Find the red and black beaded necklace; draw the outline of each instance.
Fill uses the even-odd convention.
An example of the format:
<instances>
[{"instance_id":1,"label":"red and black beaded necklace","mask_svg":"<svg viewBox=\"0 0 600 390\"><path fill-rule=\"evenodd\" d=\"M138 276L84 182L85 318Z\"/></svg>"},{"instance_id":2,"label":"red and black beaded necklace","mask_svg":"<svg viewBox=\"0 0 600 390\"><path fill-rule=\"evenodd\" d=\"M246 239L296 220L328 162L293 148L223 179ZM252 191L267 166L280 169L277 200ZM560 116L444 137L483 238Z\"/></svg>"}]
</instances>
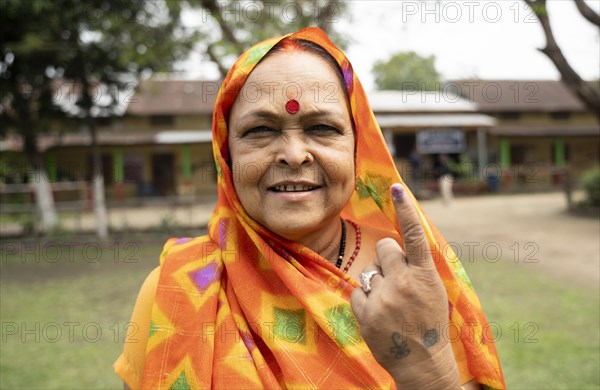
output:
<instances>
[{"instance_id":1,"label":"red and black beaded necklace","mask_svg":"<svg viewBox=\"0 0 600 390\"><path fill-rule=\"evenodd\" d=\"M359 252L361 247L361 232L360 228L357 224L352 221L348 220L348 221L354 228L356 232L356 245L355 249L350 258L346 264L343 270L344 273L347 273ZM342 265L345 252L346 240L346 228L344 218L341 219L342 232L339 251L338 258L336 262L336 267L339 269Z\"/></svg>"}]
</instances>

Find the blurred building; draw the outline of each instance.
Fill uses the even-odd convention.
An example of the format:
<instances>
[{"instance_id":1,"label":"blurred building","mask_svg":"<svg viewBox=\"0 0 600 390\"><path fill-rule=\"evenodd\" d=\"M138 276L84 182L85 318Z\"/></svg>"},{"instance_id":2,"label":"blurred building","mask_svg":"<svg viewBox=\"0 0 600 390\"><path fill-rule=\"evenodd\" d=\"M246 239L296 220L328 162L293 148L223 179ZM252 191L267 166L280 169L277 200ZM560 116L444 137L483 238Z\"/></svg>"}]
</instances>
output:
<instances>
[{"instance_id":1,"label":"blurred building","mask_svg":"<svg viewBox=\"0 0 600 390\"><path fill-rule=\"evenodd\" d=\"M441 91L376 91L369 94L371 106L401 175L414 187L422 183L428 183L435 186L435 179L440 169L441 156L445 155L453 161L457 171L462 169L462 174L468 182L477 182L488 158L488 148L487 135L490 129L494 127L497 121L494 117L479 112L477 104L468 100L453 90L446 89Z\"/></svg>"},{"instance_id":2,"label":"blurred building","mask_svg":"<svg viewBox=\"0 0 600 390\"><path fill-rule=\"evenodd\" d=\"M448 83L446 88L453 89L478 106L478 112L495 117L496 125L489 129L489 139L490 161L499 164L503 172L505 181L517 187L530 184L544 186L560 185L565 167L576 177L584 170L598 164L600 160L600 127L598 121L598 113L591 112L561 81L543 80L461 80Z\"/></svg>"},{"instance_id":3,"label":"blurred building","mask_svg":"<svg viewBox=\"0 0 600 390\"><path fill-rule=\"evenodd\" d=\"M600 131L596 117L559 81L461 80L447 83L440 92L380 91L368 95L380 127L401 173L406 179L434 183L437 157L444 154L453 158L462 178L455 185L471 185L487 191L490 177L501 182L504 189L536 190L560 187L565 167L570 167L575 175L598 162L600 158ZM108 198L194 195L215 194L217 177L212 152L211 135L212 112L220 81L144 80L136 93L120 96L124 115L111 117L97 116L96 123ZM91 136L88 128L72 132L61 132L59 124L57 132L39 137L39 149L44 155L51 181L73 181L92 180ZM5 168L8 161L18 161L23 142L18 137L10 136L0 141Z\"/></svg>"},{"instance_id":4,"label":"blurred building","mask_svg":"<svg viewBox=\"0 0 600 390\"><path fill-rule=\"evenodd\" d=\"M119 96L120 103L125 103L122 116L95 118L98 142L101 148L103 172L107 197L111 198L214 194L216 186L216 171L212 155L211 134L212 111L220 85L218 81L151 80L141 82L136 93L125 93ZM91 145L92 141L89 129L83 127L77 131L62 132L59 127L56 132L38 137L38 148L44 155L50 180L54 182L93 180L93 173ZM17 137L11 136L0 142L0 150L18 152L22 149L22 141ZM22 166L24 160L15 158L15 166Z\"/></svg>"},{"instance_id":5,"label":"blurred building","mask_svg":"<svg viewBox=\"0 0 600 390\"><path fill-rule=\"evenodd\" d=\"M600 129L596 113L590 112L562 82L546 80L537 81L497 80L460 80L446 83L440 91L378 91L370 94L371 104L381 128L403 176L432 184L437 168L436 163L444 153L452 158L460 179L455 185L468 191L486 190L485 181L496 180L503 190L543 190L562 187L567 171L573 181L585 170L600 162ZM416 160L419 165L419 172L415 172Z\"/></svg>"}]
</instances>

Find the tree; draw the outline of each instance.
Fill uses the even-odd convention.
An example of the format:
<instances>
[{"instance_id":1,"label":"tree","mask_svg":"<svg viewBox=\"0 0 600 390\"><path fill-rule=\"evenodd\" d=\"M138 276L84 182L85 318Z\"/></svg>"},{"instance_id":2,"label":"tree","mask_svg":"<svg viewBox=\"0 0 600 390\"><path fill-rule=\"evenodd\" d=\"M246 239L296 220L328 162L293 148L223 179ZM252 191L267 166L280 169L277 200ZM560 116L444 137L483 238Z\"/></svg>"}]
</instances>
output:
<instances>
[{"instance_id":1,"label":"tree","mask_svg":"<svg viewBox=\"0 0 600 390\"><path fill-rule=\"evenodd\" d=\"M199 27L199 32L201 36L199 50L205 54L205 58L215 63L221 76L225 76L229 67L240 54L257 42L271 37L293 32L309 26L316 26L324 30L337 45L344 48L347 42L343 35L336 32L334 27L347 13L347 4L338 0L317 1L313 0L300 0L290 1L274 0L244 1L188 0L188 4L192 7L199 7L201 12Z\"/></svg>"},{"instance_id":2,"label":"tree","mask_svg":"<svg viewBox=\"0 0 600 390\"><path fill-rule=\"evenodd\" d=\"M94 117L113 114L121 96L129 96L121 92L134 84L140 74L169 70L176 61L182 60L197 42L208 60L215 62L223 77L230 64L240 53L258 40L313 25L323 28L339 44L344 42L332 27L345 13L346 5L338 0L320 1L299 0L290 2L279 1L143 0L95 1L75 0L0 0L0 30L1 34L0 63L0 137L8 131L17 132L24 140L24 151L37 172L36 177L45 177L43 162L37 147L38 135L51 129L56 120L60 120L64 129L67 117L73 127L86 128L92 139L96 212L99 236L106 236L106 217L100 153L96 140ZM50 216L52 207L50 189L47 181L37 180L47 202L38 202L46 227L56 224L56 217ZM74 104L59 104L53 94L53 86L60 82L69 82L75 97ZM183 10L201 10L200 19L195 21L199 27L193 34L182 25Z\"/></svg>"},{"instance_id":3,"label":"tree","mask_svg":"<svg viewBox=\"0 0 600 390\"><path fill-rule=\"evenodd\" d=\"M440 85L440 76L435 67L435 58L433 55L428 57L423 57L412 51L393 54L388 60L382 60L376 61L372 69L375 79L376 87L380 90L438 90Z\"/></svg>"},{"instance_id":4,"label":"tree","mask_svg":"<svg viewBox=\"0 0 600 390\"><path fill-rule=\"evenodd\" d=\"M536 16L540 23L546 37L546 47L539 50L543 53L552 61L560 73L563 81L572 92L582 100L589 109L600 117L600 94L597 89L582 79L576 71L571 66L562 52L556 41L551 27L547 9L546 0L524 0ZM584 0L575 0L575 4L582 15L590 22L600 27L600 16L586 4Z\"/></svg>"},{"instance_id":5,"label":"tree","mask_svg":"<svg viewBox=\"0 0 600 390\"><path fill-rule=\"evenodd\" d=\"M173 63L184 58L191 47L194 37L181 26L181 3L174 1L133 0L107 1L61 0L37 0L33 1L1 0L0 5L0 28L2 39L0 50L0 116L1 132L14 131L23 138L24 151L37 173L37 182L43 193L49 189L41 157L37 147L37 138L40 133L50 130L57 119L72 118L71 123L87 129L91 136L94 173L94 197L99 237L107 237L107 221L104 203L104 185L99 147L96 142L95 117L113 114L124 88L134 85L140 73L170 69ZM52 205L42 193L38 199L46 229L57 222L48 212ZM75 98L70 105L56 99L56 84L69 84Z\"/></svg>"}]
</instances>

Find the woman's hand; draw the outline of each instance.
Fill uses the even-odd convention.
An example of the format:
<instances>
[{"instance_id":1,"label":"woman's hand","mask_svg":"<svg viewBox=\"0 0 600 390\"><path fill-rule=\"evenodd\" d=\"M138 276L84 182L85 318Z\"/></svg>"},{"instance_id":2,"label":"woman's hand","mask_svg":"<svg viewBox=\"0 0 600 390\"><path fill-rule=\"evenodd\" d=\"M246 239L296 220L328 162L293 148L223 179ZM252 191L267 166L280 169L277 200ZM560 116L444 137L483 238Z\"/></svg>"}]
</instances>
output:
<instances>
[{"instance_id":1,"label":"woman's hand","mask_svg":"<svg viewBox=\"0 0 600 390\"><path fill-rule=\"evenodd\" d=\"M374 264L365 268L365 272L377 270L382 273L373 275L370 282L372 290L366 294L360 287L351 294L351 305L359 324L362 335L377 361L394 377L399 388L460 388L459 376L450 342L444 337L448 328L448 302L446 292L436 270L424 231L414 205L400 184L394 184L391 189L404 243L405 252L392 238L381 239L376 246L376 258Z\"/></svg>"}]
</instances>

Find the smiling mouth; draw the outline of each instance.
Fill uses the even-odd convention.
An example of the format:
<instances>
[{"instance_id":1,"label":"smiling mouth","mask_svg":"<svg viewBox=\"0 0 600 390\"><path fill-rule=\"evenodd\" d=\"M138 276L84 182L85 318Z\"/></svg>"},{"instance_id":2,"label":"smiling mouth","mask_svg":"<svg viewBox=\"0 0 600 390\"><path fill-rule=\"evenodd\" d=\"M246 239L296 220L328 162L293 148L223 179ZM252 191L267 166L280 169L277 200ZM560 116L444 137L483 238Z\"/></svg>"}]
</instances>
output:
<instances>
[{"instance_id":1,"label":"smiling mouth","mask_svg":"<svg viewBox=\"0 0 600 390\"><path fill-rule=\"evenodd\" d=\"M299 184L289 184L287 185L280 185L272 187L269 188L270 191L277 192L299 192L312 191L317 189L321 187L315 186Z\"/></svg>"}]
</instances>

